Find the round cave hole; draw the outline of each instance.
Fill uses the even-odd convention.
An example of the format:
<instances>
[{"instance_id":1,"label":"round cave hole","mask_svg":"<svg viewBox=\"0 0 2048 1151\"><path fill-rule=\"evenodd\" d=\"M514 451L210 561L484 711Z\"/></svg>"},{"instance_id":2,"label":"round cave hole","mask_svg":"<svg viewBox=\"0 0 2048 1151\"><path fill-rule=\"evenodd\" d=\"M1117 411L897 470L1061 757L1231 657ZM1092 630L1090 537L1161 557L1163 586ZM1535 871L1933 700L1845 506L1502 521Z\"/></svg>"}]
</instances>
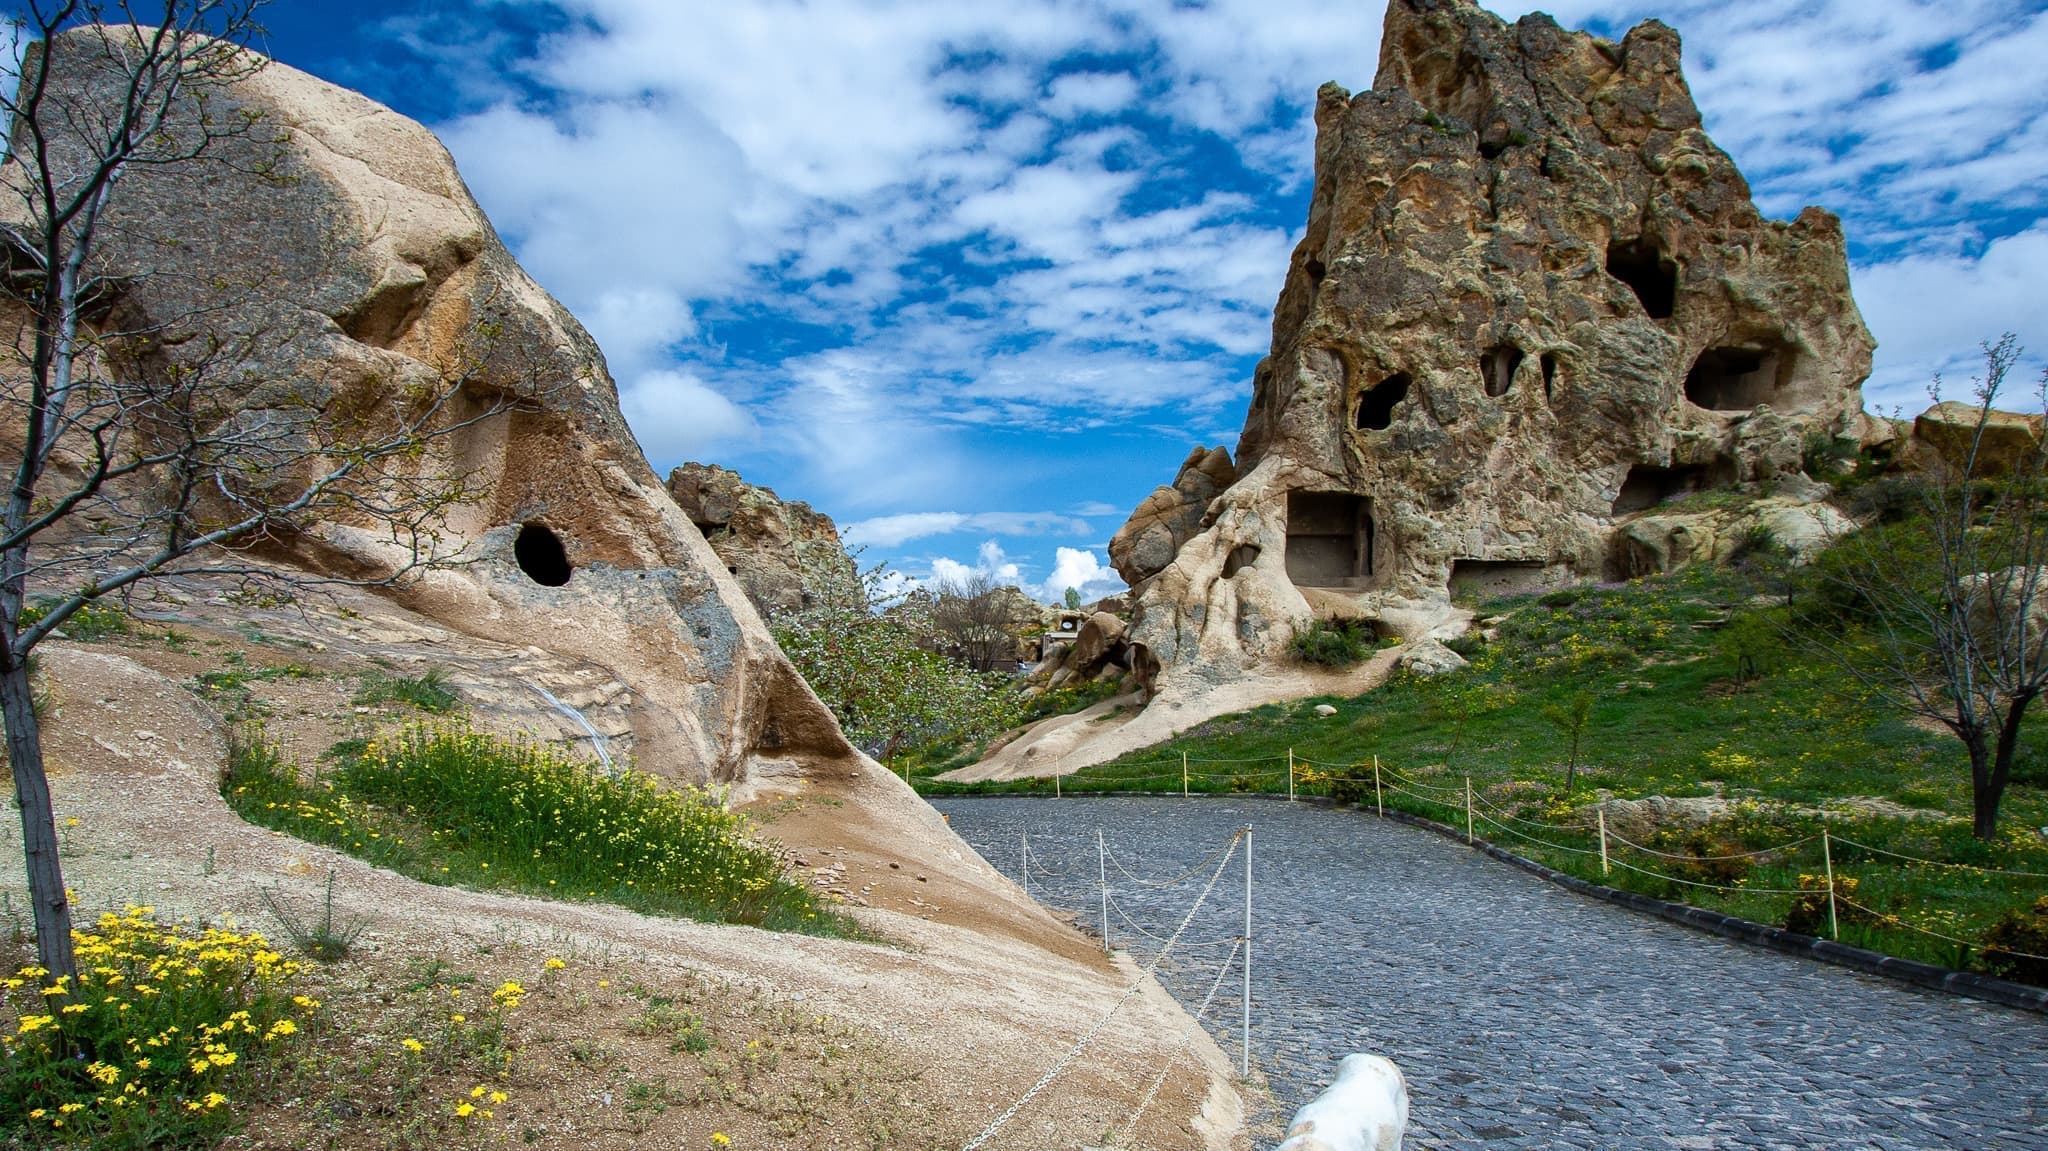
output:
<instances>
[{"instance_id":1,"label":"round cave hole","mask_svg":"<svg viewBox=\"0 0 2048 1151\"><path fill-rule=\"evenodd\" d=\"M557 587L565 585L569 580L573 570L561 540L549 527L536 523L523 524L514 542L514 556L522 572L535 582L544 586Z\"/></svg>"}]
</instances>

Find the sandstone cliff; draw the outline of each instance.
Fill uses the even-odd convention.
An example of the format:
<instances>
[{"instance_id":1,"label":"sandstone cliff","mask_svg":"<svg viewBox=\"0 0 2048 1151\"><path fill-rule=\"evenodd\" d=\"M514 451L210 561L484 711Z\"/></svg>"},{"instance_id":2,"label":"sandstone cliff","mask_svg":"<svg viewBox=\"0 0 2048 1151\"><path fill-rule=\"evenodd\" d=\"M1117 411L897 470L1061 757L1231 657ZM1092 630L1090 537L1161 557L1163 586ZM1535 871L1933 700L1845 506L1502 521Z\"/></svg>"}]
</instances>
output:
<instances>
[{"instance_id":1,"label":"sandstone cliff","mask_svg":"<svg viewBox=\"0 0 2048 1151\"><path fill-rule=\"evenodd\" d=\"M427 129L358 95L274 62L212 98L212 122L251 126L212 145L205 160L132 167L110 204L97 255L120 286L113 318L122 330L158 333L121 371L236 370L249 381L223 420L268 421L317 441L323 420L368 420L459 384L444 418L454 431L399 468L391 483L461 484L476 497L434 527L440 554L463 562L402 584L392 593L415 611L468 634L568 654L609 670L632 694L630 745L644 768L686 780L744 781L763 762L777 771L860 772L860 760L773 641L736 583L650 470L624 422L600 351L581 326L518 267L471 196L445 149ZM391 529L362 516L340 515L265 542L269 557L320 575L375 581L407 562ZM85 109L108 98L84 40L53 78L63 99Z\"/></svg>"},{"instance_id":2,"label":"sandstone cliff","mask_svg":"<svg viewBox=\"0 0 2048 1151\"><path fill-rule=\"evenodd\" d=\"M672 471L666 487L764 617L795 611L811 605L834 589L851 588L858 575L854 563L847 554L832 520L806 503L781 500L773 490L747 483L737 472L713 465L688 462Z\"/></svg>"},{"instance_id":3,"label":"sandstone cliff","mask_svg":"<svg viewBox=\"0 0 2048 1151\"><path fill-rule=\"evenodd\" d=\"M1393 0L1373 89L1354 96L1331 84L1318 93L1315 186L1307 225L1275 310L1272 352L1259 364L1231 484L1197 512L1189 484L1159 490L1134 515L1113 558L1138 588L1137 659L1167 680L1191 673L1212 684L1278 659L1293 628L1317 616L1362 616L1416 640L1455 624L1448 600L1454 586L1500 592L1633 573L1669 558L1616 525L1669 498L1706 487L1762 483L1794 496L1821 491L1800 474L1807 439L1862 436L1861 385L1874 347L1850 295L1843 237L1835 216L1813 207L1786 223L1761 216L1733 162L1706 136L1681 72L1678 34L1651 20L1616 43L1564 29L1541 13L1508 24L1467 0Z\"/></svg>"}]
</instances>

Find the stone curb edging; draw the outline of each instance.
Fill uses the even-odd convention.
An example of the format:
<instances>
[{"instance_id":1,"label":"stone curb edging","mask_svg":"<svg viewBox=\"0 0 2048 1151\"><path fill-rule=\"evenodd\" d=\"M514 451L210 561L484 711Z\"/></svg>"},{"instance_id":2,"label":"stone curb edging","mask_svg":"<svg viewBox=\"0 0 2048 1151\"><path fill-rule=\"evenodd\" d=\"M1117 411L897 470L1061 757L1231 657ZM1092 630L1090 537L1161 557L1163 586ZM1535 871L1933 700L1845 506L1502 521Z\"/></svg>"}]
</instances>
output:
<instances>
[{"instance_id":1,"label":"stone curb edging","mask_svg":"<svg viewBox=\"0 0 2048 1151\"><path fill-rule=\"evenodd\" d=\"M1741 943L1824 962L1916 986L2048 1015L2048 990L1984 975L1891 956L1750 921L1682 903L1676 903L1580 879L1475 837L1471 846L1499 860L1572 891ZM1465 834L1457 828L1403 811L1388 810L1384 817L1463 842ZM1341 803L1321 796L1286 797L1259 793L1218 793L1230 797L1307 803L1325 807L1365 810L1362 804ZM1091 791L1075 798L1116 797L1182 797L1179 792ZM1002 798L1054 798L1049 796L1002 796Z\"/></svg>"}]
</instances>

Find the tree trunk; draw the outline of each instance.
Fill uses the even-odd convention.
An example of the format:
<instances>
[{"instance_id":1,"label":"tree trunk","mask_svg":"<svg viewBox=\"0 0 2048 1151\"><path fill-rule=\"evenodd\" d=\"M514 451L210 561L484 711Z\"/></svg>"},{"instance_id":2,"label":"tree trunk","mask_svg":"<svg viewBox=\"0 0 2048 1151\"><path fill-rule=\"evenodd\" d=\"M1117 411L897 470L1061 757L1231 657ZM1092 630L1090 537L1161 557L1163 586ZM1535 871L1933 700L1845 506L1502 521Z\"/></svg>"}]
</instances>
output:
<instances>
[{"instance_id":1,"label":"tree trunk","mask_svg":"<svg viewBox=\"0 0 2048 1151\"><path fill-rule=\"evenodd\" d=\"M1997 816L2017 750L2023 715L2033 696L2029 693L2012 697L2001 724L1995 749L1980 765L1980 755L1973 749L1972 760L1972 778L1973 833L1977 839L1989 841L1995 837Z\"/></svg>"},{"instance_id":2,"label":"tree trunk","mask_svg":"<svg viewBox=\"0 0 2048 1151\"><path fill-rule=\"evenodd\" d=\"M7 746L22 822L24 848L37 942L38 964L49 972L47 979L76 976L70 909L59 858L59 838L42 753L39 724L34 711L33 691L25 659L0 672L0 714L4 714Z\"/></svg>"}]
</instances>

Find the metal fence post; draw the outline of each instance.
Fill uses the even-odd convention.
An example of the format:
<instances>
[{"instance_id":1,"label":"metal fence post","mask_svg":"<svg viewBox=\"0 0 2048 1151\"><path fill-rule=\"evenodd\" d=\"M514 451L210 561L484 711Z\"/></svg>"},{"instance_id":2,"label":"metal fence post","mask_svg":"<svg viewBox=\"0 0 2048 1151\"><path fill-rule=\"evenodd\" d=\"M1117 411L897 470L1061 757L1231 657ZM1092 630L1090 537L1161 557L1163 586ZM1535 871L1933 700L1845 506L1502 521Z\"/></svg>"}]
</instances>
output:
<instances>
[{"instance_id":1,"label":"metal fence post","mask_svg":"<svg viewBox=\"0 0 2048 1151\"><path fill-rule=\"evenodd\" d=\"M1828 901L1830 940L1838 940L1838 925L1834 875L1832 867L1830 838L1827 829L1823 827L1822 832L1825 873L1828 890Z\"/></svg>"},{"instance_id":2,"label":"metal fence post","mask_svg":"<svg viewBox=\"0 0 2048 1151\"><path fill-rule=\"evenodd\" d=\"M1111 952L1110 929L1106 876L1106 851L1102 830L1098 828L1098 852L1099 880L1101 887L1101 914L1103 945L1106 954Z\"/></svg>"},{"instance_id":3,"label":"metal fence post","mask_svg":"<svg viewBox=\"0 0 2048 1151\"><path fill-rule=\"evenodd\" d=\"M1599 843L1603 877L1610 873L1607 832L1604 814L1604 806L1596 811L1598 821Z\"/></svg>"},{"instance_id":4,"label":"metal fence post","mask_svg":"<svg viewBox=\"0 0 2048 1151\"><path fill-rule=\"evenodd\" d=\"M1291 746L1288 750L1288 797L1291 802L1295 799L1295 767L1294 752Z\"/></svg>"},{"instance_id":5,"label":"metal fence post","mask_svg":"<svg viewBox=\"0 0 2048 1151\"><path fill-rule=\"evenodd\" d=\"M1376 754L1373 758L1376 804L1379 816L1384 818L1384 811L1383 794L1381 784L1381 772L1379 759Z\"/></svg>"},{"instance_id":6,"label":"metal fence post","mask_svg":"<svg viewBox=\"0 0 2048 1151\"><path fill-rule=\"evenodd\" d=\"M1182 756L1183 797L1186 798L1189 794L1189 774L1188 757L1186 751L1183 751Z\"/></svg>"},{"instance_id":7,"label":"metal fence post","mask_svg":"<svg viewBox=\"0 0 2048 1151\"><path fill-rule=\"evenodd\" d=\"M1020 875L1022 887L1027 897L1030 895L1029 872L1028 831L1020 832Z\"/></svg>"},{"instance_id":8,"label":"metal fence post","mask_svg":"<svg viewBox=\"0 0 2048 1151\"><path fill-rule=\"evenodd\" d=\"M1472 845L1474 841L1473 828L1473 802L1470 778L1466 775L1464 783L1466 816L1467 820L1467 835L1468 845Z\"/></svg>"},{"instance_id":9,"label":"metal fence post","mask_svg":"<svg viewBox=\"0 0 2048 1151\"><path fill-rule=\"evenodd\" d=\"M1244 958L1242 1000L1241 1076L1248 1080L1251 1036L1252 911L1252 829L1248 824L1244 830L1245 856L1245 899L1243 935L1244 941Z\"/></svg>"}]
</instances>

